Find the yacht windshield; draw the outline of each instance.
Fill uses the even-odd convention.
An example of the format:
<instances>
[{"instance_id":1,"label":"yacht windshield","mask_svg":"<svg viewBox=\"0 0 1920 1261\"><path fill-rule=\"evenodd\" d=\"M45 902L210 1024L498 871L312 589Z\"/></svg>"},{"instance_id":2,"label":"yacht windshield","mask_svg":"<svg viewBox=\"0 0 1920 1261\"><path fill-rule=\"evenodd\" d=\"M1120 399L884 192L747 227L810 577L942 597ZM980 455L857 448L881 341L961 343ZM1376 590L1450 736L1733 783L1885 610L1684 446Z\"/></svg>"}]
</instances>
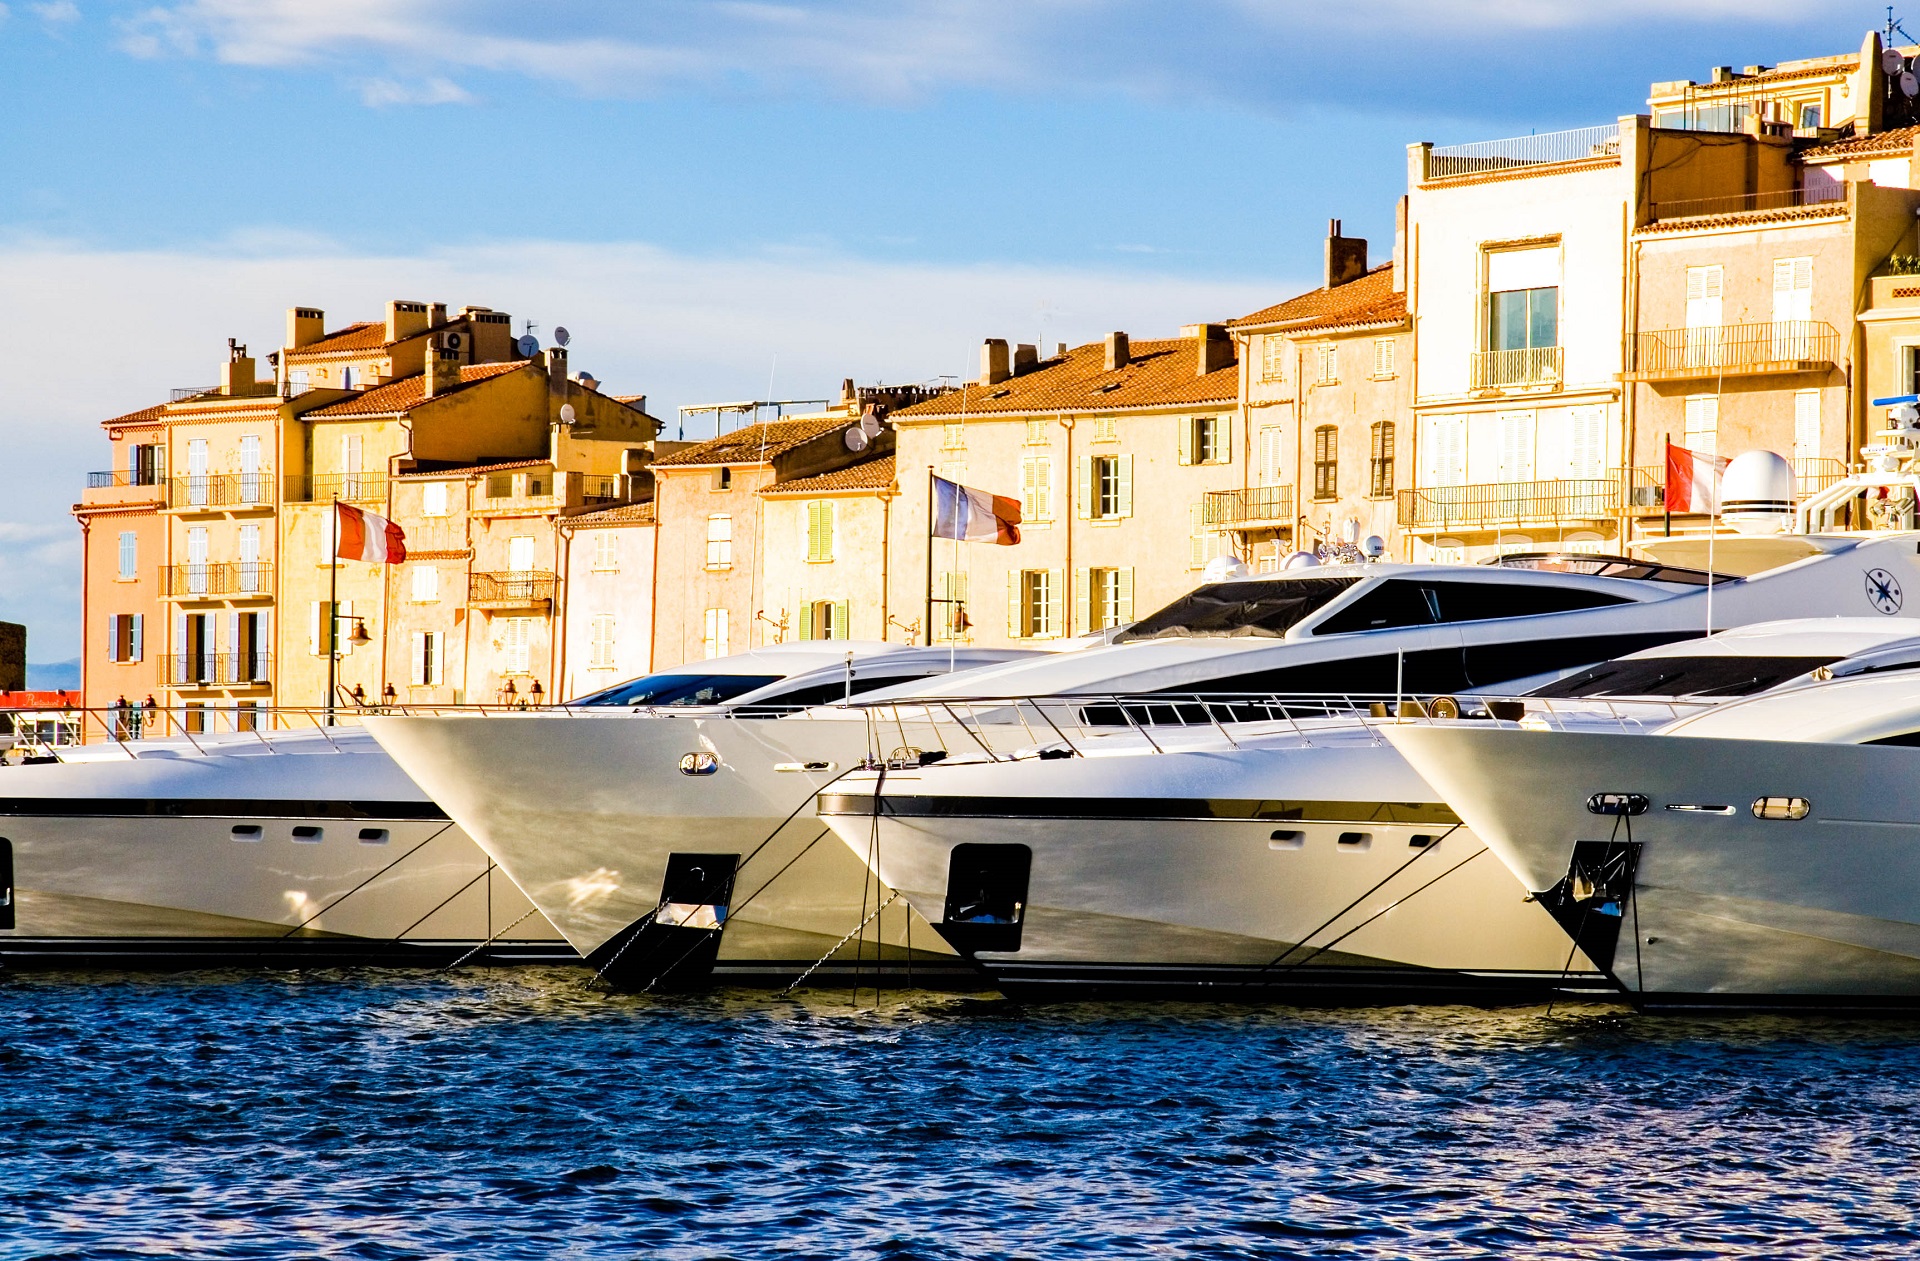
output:
<instances>
[{"instance_id":1,"label":"yacht windshield","mask_svg":"<svg viewBox=\"0 0 1920 1261\"><path fill-rule=\"evenodd\" d=\"M1615 660L1596 665L1532 691L1531 695L1548 698L1745 696L1772 688L1839 659L1834 656L1754 657L1717 655L1697 657L1667 657Z\"/></svg>"},{"instance_id":2,"label":"yacht windshield","mask_svg":"<svg viewBox=\"0 0 1920 1261\"><path fill-rule=\"evenodd\" d=\"M1545 584L1422 579L1390 579L1336 612L1313 630L1317 636L1362 631L1534 616L1627 603L1631 598L1621 594Z\"/></svg>"},{"instance_id":3,"label":"yacht windshield","mask_svg":"<svg viewBox=\"0 0 1920 1261\"><path fill-rule=\"evenodd\" d=\"M729 675L659 674L633 679L568 703L574 706L654 706L671 707L719 704L777 682L784 676L776 674Z\"/></svg>"},{"instance_id":4,"label":"yacht windshield","mask_svg":"<svg viewBox=\"0 0 1920 1261\"><path fill-rule=\"evenodd\" d=\"M1116 643L1172 637L1259 636L1277 638L1359 582L1358 577L1333 578L1284 578L1216 583L1203 586L1134 624L1130 629L1114 637Z\"/></svg>"}]
</instances>

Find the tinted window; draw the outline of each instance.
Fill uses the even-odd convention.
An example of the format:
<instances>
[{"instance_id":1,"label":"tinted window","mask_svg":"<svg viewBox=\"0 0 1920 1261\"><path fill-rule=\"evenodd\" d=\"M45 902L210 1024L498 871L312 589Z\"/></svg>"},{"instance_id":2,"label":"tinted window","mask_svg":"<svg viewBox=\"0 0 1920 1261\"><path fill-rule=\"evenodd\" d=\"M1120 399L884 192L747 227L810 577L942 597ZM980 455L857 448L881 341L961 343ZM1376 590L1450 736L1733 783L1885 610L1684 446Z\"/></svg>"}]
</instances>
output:
<instances>
[{"instance_id":1,"label":"tinted window","mask_svg":"<svg viewBox=\"0 0 1920 1261\"><path fill-rule=\"evenodd\" d=\"M781 675L723 675L661 674L635 679L570 702L574 706L693 706L718 704L779 681Z\"/></svg>"},{"instance_id":2,"label":"tinted window","mask_svg":"<svg viewBox=\"0 0 1920 1261\"><path fill-rule=\"evenodd\" d=\"M1436 624L1473 622L1539 615L1629 603L1627 596L1568 587L1512 583L1483 583L1443 580L1389 579L1314 629L1317 635Z\"/></svg>"},{"instance_id":3,"label":"tinted window","mask_svg":"<svg viewBox=\"0 0 1920 1261\"><path fill-rule=\"evenodd\" d=\"M753 700L751 707L756 710L762 707L799 708L836 704L847 697L849 689L844 676L825 682L817 682ZM856 697L866 692L928 676L939 672L930 670L910 675L860 676L857 672L851 686L851 694Z\"/></svg>"},{"instance_id":4,"label":"tinted window","mask_svg":"<svg viewBox=\"0 0 1920 1261\"><path fill-rule=\"evenodd\" d=\"M1839 659L1834 657L1741 657L1713 656L1695 658L1675 657L1605 662L1534 691L1533 695L1556 698L1636 696L1742 696L1768 689Z\"/></svg>"},{"instance_id":5,"label":"tinted window","mask_svg":"<svg viewBox=\"0 0 1920 1261\"><path fill-rule=\"evenodd\" d=\"M1116 643L1168 637L1203 636L1252 636L1283 637L1287 630L1352 587L1358 578L1276 578L1261 580L1216 583L1201 587L1136 623L1127 631L1115 636Z\"/></svg>"}]
</instances>

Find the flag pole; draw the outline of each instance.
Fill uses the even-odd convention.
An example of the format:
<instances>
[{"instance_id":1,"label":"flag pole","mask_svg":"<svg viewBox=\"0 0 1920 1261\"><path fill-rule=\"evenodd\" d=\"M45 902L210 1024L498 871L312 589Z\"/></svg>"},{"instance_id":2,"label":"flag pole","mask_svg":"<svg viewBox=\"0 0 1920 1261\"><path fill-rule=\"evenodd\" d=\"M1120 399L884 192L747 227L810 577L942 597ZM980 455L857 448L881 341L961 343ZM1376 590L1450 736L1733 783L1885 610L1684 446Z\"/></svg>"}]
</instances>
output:
<instances>
[{"instance_id":1,"label":"flag pole","mask_svg":"<svg viewBox=\"0 0 1920 1261\"><path fill-rule=\"evenodd\" d=\"M925 646L933 646L933 556L935 513L934 466L930 463L927 467L928 479L928 520L926 546L926 557Z\"/></svg>"},{"instance_id":2,"label":"flag pole","mask_svg":"<svg viewBox=\"0 0 1920 1261\"><path fill-rule=\"evenodd\" d=\"M1672 480L1665 470L1672 468L1671 457L1672 444L1669 436L1665 443L1663 481L1670 483L1665 486L1662 498L1665 510L1664 536L1670 538L1672 534L1671 523L1672 511L1671 504Z\"/></svg>"},{"instance_id":3,"label":"flag pole","mask_svg":"<svg viewBox=\"0 0 1920 1261\"><path fill-rule=\"evenodd\" d=\"M337 493L332 498L326 534L333 554L328 557L330 581L327 617L323 630L328 659L328 677L325 704L326 726L334 726L334 697L336 688L337 644L338 507L339 503Z\"/></svg>"}]
</instances>

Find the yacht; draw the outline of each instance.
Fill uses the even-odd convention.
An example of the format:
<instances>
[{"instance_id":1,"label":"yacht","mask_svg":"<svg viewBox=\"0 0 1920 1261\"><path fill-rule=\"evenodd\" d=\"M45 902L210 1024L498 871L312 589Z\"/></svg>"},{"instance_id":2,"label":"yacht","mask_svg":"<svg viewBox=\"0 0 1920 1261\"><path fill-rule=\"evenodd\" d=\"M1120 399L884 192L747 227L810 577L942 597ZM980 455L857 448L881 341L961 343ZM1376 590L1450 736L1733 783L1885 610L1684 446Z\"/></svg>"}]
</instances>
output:
<instances>
[{"instance_id":1,"label":"yacht","mask_svg":"<svg viewBox=\"0 0 1920 1261\"><path fill-rule=\"evenodd\" d=\"M152 966L261 962L439 964L471 956L495 961L578 960L578 954L487 856L347 714L341 726L135 740L57 748L51 758L0 768L0 965L95 963ZM845 659L849 645L752 654L706 663L697 679L682 674L631 681L580 704L625 706L642 694L655 706L712 705ZM859 658L886 655L885 646L850 645Z\"/></svg>"},{"instance_id":2,"label":"yacht","mask_svg":"<svg viewBox=\"0 0 1920 1261\"><path fill-rule=\"evenodd\" d=\"M1857 1007L1920 1006L1920 671L1841 676L1815 686L1754 697L1668 723L1651 734L1627 740L1607 732L1517 729L1499 724L1440 724L1392 729L1387 737L1590 957L1635 1001L1647 1007L1812 1005Z\"/></svg>"},{"instance_id":3,"label":"yacht","mask_svg":"<svg viewBox=\"0 0 1920 1261\"><path fill-rule=\"evenodd\" d=\"M859 861L811 816L814 792L869 758L867 722L796 719L815 735L800 754L760 735L794 715L843 713L847 700L927 679L1040 655L1030 650L811 642L740 654L732 662L773 661L803 654L814 668L789 674L770 671L757 688L741 688L738 674L717 690L708 678L716 662L700 662L566 706L507 716L387 715L365 720L374 737L508 874L600 976L631 986L680 985L714 979L737 984L787 983L815 966L820 982L910 976L918 981L978 985L978 973L905 904L877 910ZM737 752L723 765L703 736L717 726L737 732Z\"/></svg>"}]
</instances>

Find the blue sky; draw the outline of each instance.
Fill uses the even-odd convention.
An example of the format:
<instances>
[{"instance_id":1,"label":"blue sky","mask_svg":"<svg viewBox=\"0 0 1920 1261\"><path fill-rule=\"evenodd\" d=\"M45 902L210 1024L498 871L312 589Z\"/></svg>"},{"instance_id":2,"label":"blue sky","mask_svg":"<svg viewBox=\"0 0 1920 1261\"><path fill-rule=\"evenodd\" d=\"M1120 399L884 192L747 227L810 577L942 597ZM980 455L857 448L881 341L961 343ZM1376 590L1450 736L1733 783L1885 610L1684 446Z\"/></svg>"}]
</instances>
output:
<instances>
[{"instance_id":1,"label":"blue sky","mask_svg":"<svg viewBox=\"0 0 1920 1261\"><path fill-rule=\"evenodd\" d=\"M1883 9L1767 0L1478 0L1327 5L1284 0L1114 0L543 3L431 0L7 0L0 12L0 314L0 579L0 618L27 621L36 661L77 654L78 531L65 511L105 452L97 421L214 377L226 336L276 346L286 305L317 302L338 322L374 315L391 296L483 304L575 330L574 359L620 391L648 392L657 415L701 399L821 395L847 376L900 381L968 371L981 337L1080 342L1117 327L1147 336L1266 305L1314 284L1328 217L1387 249L1408 141L1454 142L1593 124L1642 109L1650 80L1705 77L1709 68L1851 51Z\"/></svg>"}]
</instances>

